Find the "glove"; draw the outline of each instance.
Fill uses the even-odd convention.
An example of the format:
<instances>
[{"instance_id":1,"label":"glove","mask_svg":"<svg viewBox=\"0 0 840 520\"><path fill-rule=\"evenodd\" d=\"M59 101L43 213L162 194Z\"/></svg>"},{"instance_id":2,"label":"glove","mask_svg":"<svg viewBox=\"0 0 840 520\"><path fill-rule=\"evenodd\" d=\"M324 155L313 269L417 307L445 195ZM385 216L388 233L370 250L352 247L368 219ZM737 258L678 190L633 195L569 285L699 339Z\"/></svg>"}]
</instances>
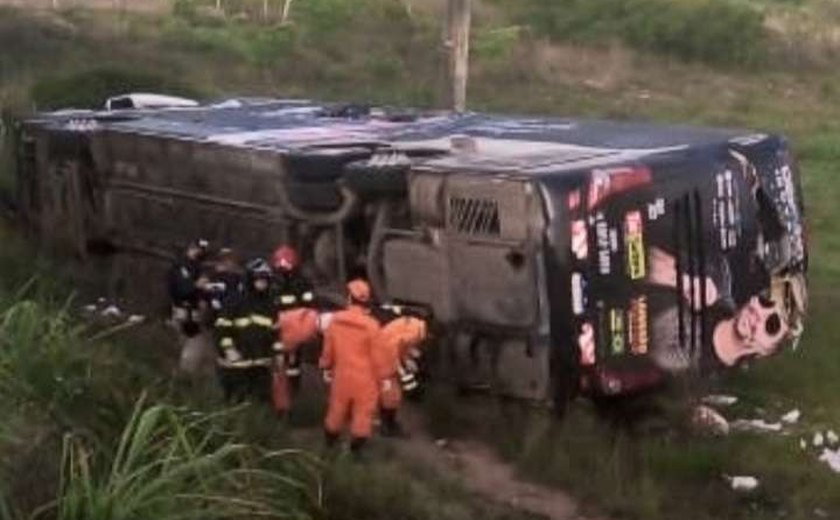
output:
<instances>
[{"instance_id":1,"label":"glove","mask_svg":"<svg viewBox=\"0 0 840 520\"><path fill-rule=\"evenodd\" d=\"M383 379L381 383L381 391L384 392L388 392L392 390L393 386L393 382L389 379Z\"/></svg>"},{"instance_id":2,"label":"glove","mask_svg":"<svg viewBox=\"0 0 840 520\"><path fill-rule=\"evenodd\" d=\"M322 378L325 384L331 384L333 379L332 372L331 370L325 369L323 370L322 371Z\"/></svg>"},{"instance_id":3,"label":"glove","mask_svg":"<svg viewBox=\"0 0 840 520\"><path fill-rule=\"evenodd\" d=\"M242 360L242 356L240 352L235 348L231 347L224 350L226 360L229 362L234 363Z\"/></svg>"}]
</instances>

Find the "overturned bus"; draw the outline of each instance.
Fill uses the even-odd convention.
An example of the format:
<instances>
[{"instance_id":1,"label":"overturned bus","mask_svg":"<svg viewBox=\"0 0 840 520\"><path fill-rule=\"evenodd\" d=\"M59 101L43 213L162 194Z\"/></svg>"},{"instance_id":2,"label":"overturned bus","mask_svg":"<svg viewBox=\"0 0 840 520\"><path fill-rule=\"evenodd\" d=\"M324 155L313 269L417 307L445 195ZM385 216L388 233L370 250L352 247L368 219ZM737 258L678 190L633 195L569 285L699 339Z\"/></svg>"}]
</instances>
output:
<instances>
[{"instance_id":1,"label":"overturned bus","mask_svg":"<svg viewBox=\"0 0 840 520\"><path fill-rule=\"evenodd\" d=\"M585 120L407 111L294 100L238 99L207 106L104 112L65 112L36 115L20 124L18 164L21 209L43 241L85 255L105 249L166 257L198 235L250 255L265 255L279 242L296 244L323 298L338 294L347 277L362 275L369 279L379 299L426 309L443 332L434 350L432 373L511 396L562 403L579 391L612 396L647 388L673 373L705 373L771 354L799 340L807 299L805 279L808 258L798 171L785 138L753 132Z\"/></svg>"}]
</instances>

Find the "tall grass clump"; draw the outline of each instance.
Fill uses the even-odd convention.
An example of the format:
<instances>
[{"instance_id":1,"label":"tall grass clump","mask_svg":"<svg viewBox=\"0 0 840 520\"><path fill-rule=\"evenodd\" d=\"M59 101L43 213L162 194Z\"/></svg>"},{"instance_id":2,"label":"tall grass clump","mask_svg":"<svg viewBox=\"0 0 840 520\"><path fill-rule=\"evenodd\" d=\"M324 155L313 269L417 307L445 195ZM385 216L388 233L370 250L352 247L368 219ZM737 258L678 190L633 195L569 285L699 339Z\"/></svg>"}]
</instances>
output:
<instances>
[{"instance_id":1,"label":"tall grass clump","mask_svg":"<svg viewBox=\"0 0 840 520\"><path fill-rule=\"evenodd\" d=\"M66 435L64 440L60 497L42 509L34 516L53 515L59 520L127 520L144 518L171 519L283 518L306 519L318 508L320 497L317 475L302 453L290 452L264 453L234 441L218 430L219 416L192 413L166 405L146 406L141 399L113 451L99 452L92 450L82 437ZM293 476L283 472L269 470L279 462L296 464L299 469L311 468L312 480L299 480L304 470Z\"/></svg>"},{"instance_id":2,"label":"tall grass clump","mask_svg":"<svg viewBox=\"0 0 840 520\"><path fill-rule=\"evenodd\" d=\"M512 8L520 20L539 35L558 41L569 41L590 44L607 44L617 40L635 48L689 60L728 65L757 63L765 54L765 38L762 13L746 3L722 0L524 0Z\"/></svg>"},{"instance_id":3,"label":"tall grass clump","mask_svg":"<svg viewBox=\"0 0 840 520\"><path fill-rule=\"evenodd\" d=\"M167 373L150 361L117 345L95 339L109 335L110 330L85 325L73 315L70 300L60 306L34 282L16 293L0 292L0 413L4 419L0 427L0 498L0 514L71 520L156 518L160 519L285 518L308 518L320 510L320 486L316 464L302 452L259 449L238 441L234 417L242 412L235 410L206 414L168 403L177 400L166 381Z\"/></svg>"}]
</instances>

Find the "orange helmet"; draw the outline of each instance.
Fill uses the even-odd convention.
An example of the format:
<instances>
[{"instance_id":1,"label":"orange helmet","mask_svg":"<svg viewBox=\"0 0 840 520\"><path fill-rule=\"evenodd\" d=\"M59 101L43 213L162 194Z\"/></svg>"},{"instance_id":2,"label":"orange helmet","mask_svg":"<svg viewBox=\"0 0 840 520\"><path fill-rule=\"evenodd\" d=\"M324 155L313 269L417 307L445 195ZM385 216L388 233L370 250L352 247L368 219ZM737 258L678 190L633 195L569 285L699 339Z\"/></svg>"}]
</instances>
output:
<instances>
[{"instance_id":1,"label":"orange helmet","mask_svg":"<svg viewBox=\"0 0 840 520\"><path fill-rule=\"evenodd\" d=\"M365 281L361 279L355 279L348 283L347 286L348 293L352 301L359 304L368 304L371 299L371 290L369 284Z\"/></svg>"},{"instance_id":2,"label":"orange helmet","mask_svg":"<svg viewBox=\"0 0 840 520\"><path fill-rule=\"evenodd\" d=\"M290 246L286 245L280 245L274 252L272 258L272 265L276 270L285 271L292 271L298 267L299 263L299 256L296 250Z\"/></svg>"}]
</instances>

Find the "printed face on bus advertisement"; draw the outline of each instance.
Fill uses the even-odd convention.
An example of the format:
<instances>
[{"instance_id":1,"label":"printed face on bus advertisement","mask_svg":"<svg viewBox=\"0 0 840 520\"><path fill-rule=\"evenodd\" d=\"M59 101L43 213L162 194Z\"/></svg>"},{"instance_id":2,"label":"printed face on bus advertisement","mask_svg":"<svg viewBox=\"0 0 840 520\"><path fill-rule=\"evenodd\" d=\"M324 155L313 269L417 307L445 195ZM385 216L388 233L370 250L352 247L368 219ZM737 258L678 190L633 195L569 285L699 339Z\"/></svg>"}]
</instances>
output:
<instances>
[{"instance_id":1,"label":"printed face on bus advertisement","mask_svg":"<svg viewBox=\"0 0 840 520\"><path fill-rule=\"evenodd\" d=\"M681 371L713 366L732 366L744 360L771 355L791 336L788 304L768 297L771 281L781 276L770 271L764 259L768 241L761 234L757 196L760 170L743 156L730 158L712 167L704 165L691 175L638 167L621 167L593 170L582 194L575 189L565 202L580 210L572 224L572 251L580 269L571 275L573 319L578 320L578 344L583 364L620 363L632 357L647 357L665 371ZM795 207L791 176L781 168L770 169L770 183L780 184L773 197ZM598 298L599 310L590 308L589 298ZM797 224L782 224L785 231L795 232Z\"/></svg>"}]
</instances>

